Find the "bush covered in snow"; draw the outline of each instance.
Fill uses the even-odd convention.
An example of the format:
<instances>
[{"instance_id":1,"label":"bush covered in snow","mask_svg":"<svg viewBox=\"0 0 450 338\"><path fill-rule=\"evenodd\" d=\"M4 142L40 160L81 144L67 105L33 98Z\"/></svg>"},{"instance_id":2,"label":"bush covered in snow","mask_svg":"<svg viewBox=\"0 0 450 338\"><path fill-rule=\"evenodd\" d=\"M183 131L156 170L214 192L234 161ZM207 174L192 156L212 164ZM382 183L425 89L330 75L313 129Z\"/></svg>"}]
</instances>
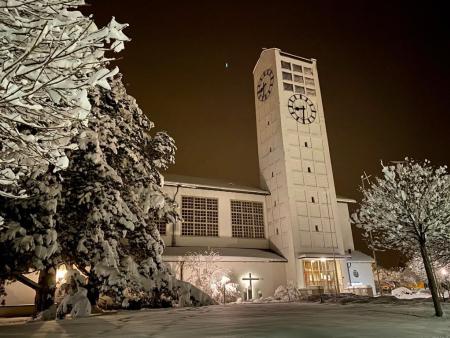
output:
<instances>
[{"instance_id":1,"label":"bush covered in snow","mask_svg":"<svg viewBox=\"0 0 450 338\"><path fill-rule=\"evenodd\" d=\"M293 282L287 282L289 283L285 286L280 286L275 290L274 297L275 299L288 302L294 301L298 301L302 298L300 292L296 286Z\"/></svg>"}]
</instances>

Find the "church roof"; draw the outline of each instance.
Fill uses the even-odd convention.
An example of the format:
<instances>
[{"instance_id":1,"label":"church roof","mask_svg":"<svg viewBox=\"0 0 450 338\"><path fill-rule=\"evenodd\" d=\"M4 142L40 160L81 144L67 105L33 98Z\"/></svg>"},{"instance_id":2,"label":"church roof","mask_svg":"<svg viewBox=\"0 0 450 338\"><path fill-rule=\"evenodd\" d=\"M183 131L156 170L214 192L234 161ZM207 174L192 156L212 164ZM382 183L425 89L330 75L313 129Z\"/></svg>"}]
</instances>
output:
<instances>
[{"instance_id":1,"label":"church roof","mask_svg":"<svg viewBox=\"0 0 450 338\"><path fill-rule=\"evenodd\" d=\"M163 255L163 259L168 262L173 261L178 261L179 258L191 253L202 253L206 251L213 250L219 254L221 262L288 262L285 258L268 249L240 248L207 247L205 246L177 246L173 247L169 246L164 249Z\"/></svg>"},{"instance_id":2,"label":"church roof","mask_svg":"<svg viewBox=\"0 0 450 338\"><path fill-rule=\"evenodd\" d=\"M182 187L191 188L198 188L208 190L214 190L245 193L261 195L270 195L270 192L266 190L260 188L237 184L226 180L221 179L205 178L189 176L178 175L172 174L165 174L165 185L170 186L177 186L181 185ZM343 196L337 195L337 201L343 203L356 203L356 200L349 198Z\"/></svg>"},{"instance_id":3,"label":"church roof","mask_svg":"<svg viewBox=\"0 0 450 338\"><path fill-rule=\"evenodd\" d=\"M188 176L175 175L169 174L165 174L165 185L170 186L180 186L188 188L198 188L208 190L216 190L245 193L263 195L270 195L269 191L254 187L237 184L229 181L218 179L204 178Z\"/></svg>"}]
</instances>

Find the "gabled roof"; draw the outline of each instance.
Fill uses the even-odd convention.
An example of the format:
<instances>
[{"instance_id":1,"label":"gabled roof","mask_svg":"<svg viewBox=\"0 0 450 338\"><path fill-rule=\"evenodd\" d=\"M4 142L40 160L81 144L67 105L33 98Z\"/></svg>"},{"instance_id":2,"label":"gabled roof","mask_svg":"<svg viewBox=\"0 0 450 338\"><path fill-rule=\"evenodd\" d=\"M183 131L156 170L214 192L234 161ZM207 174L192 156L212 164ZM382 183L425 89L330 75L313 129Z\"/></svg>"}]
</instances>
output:
<instances>
[{"instance_id":1,"label":"gabled roof","mask_svg":"<svg viewBox=\"0 0 450 338\"><path fill-rule=\"evenodd\" d=\"M207 190L214 190L234 192L238 192L251 194L264 195L270 195L269 191L254 187L247 186L234 183L229 181L218 179L204 178L188 176L175 175L169 174L165 174L165 185L170 186L179 186L189 188L197 188Z\"/></svg>"}]
</instances>

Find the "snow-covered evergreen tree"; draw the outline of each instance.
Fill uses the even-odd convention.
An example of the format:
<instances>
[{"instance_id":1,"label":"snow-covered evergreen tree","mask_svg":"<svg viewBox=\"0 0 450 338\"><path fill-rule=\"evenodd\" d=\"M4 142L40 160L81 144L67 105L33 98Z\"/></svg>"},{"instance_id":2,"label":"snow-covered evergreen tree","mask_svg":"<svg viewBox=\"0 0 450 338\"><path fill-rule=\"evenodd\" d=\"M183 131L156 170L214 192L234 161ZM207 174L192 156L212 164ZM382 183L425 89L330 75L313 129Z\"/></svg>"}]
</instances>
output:
<instances>
[{"instance_id":1,"label":"snow-covered evergreen tree","mask_svg":"<svg viewBox=\"0 0 450 338\"><path fill-rule=\"evenodd\" d=\"M430 250L437 250L438 248L430 249L437 239L444 240L450 239L450 181L445 167L433 168L427 160L420 164L408 158L403 162L395 165L383 166L383 177L377 179L367 188L361 188L363 195L359 210L353 216L355 223L363 229L366 237L372 239L368 242L375 248L399 250L409 256L420 255L424 266L432 295L437 316L442 316L443 312L439 299L430 256Z\"/></svg>"},{"instance_id":2,"label":"snow-covered evergreen tree","mask_svg":"<svg viewBox=\"0 0 450 338\"><path fill-rule=\"evenodd\" d=\"M61 229L60 244L62 248L61 255L64 262L75 265L90 276L100 288L99 292L116 297L117 301L126 298L139 298L146 293L152 298L151 291L161 289L167 280L165 267L162 263L163 242L160 238L155 221L162 218L174 222L177 217L174 202L162 192L163 178L159 172L174 162L175 142L164 132L158 132L152 137L149 132L153 125L137 105L135 99L128 95L119 77L111 81L112 90L94 89L90 98L92 105L89 127L83 129L79 136L80 149L72 152L70 158L72 162L68 169L61 174L63 179L61 204L58 215L58 225Z\"/></svg>"},{"instance_id":3,"label":"snow-covered evergreen tree","mask_svg":"<svg viewBox=\"0 0 450 338\"><path fill-rule=\"evenodd\" d=\"M92 19L75 10L79 6L84 5L84 0L0 0L0 194L9 197L25 197L27 192L21 182L45 172L49 165L54 172L67 168L69 162L65 150L77 148L77 144L72 142L73 136L77 135L81 124L86 125L91 106L87 96L88 90L95 86L110 88L107 79L118 72L117 68L110 70L105 67L109 60L105 55L105 51L120 52L128 39L122 31L126 26L118 23L113 19L106 27L98 28Z\"/></svg>"}]
</instances>

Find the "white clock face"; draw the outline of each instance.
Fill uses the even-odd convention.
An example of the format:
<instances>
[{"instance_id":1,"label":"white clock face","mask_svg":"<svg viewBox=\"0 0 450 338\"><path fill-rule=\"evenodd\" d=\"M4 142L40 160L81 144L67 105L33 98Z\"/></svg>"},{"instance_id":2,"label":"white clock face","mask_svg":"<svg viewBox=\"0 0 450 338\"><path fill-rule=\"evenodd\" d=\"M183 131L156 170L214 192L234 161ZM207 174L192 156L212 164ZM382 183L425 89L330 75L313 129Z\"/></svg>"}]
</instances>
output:
<instances>
[{"instance_id":1,"label":"white clock face","mask_svg":"<svg viewBox=\"0 0 450 338\"><path fill-rule=\"evenodd\" d=\"M265 101L270 95L273 87L274 81L274 75L271 69L266 69L261 75L257 85L257 96L260 101Z\"/></svg>"},{"instance_id":2,"label":"white clock face","mask_svg":"<svg viewBox=\"0 0 450 338\"><path fill-rule=\"evenodd\" d=\"M305 124L309 124L313 123L317 115L317 111L315 106L313 102L309 98L302 94L294 94L289 98L288 103L288 108L289 112L293 117L295 119L300 123Z\"/></svg>"}]
</instances>

